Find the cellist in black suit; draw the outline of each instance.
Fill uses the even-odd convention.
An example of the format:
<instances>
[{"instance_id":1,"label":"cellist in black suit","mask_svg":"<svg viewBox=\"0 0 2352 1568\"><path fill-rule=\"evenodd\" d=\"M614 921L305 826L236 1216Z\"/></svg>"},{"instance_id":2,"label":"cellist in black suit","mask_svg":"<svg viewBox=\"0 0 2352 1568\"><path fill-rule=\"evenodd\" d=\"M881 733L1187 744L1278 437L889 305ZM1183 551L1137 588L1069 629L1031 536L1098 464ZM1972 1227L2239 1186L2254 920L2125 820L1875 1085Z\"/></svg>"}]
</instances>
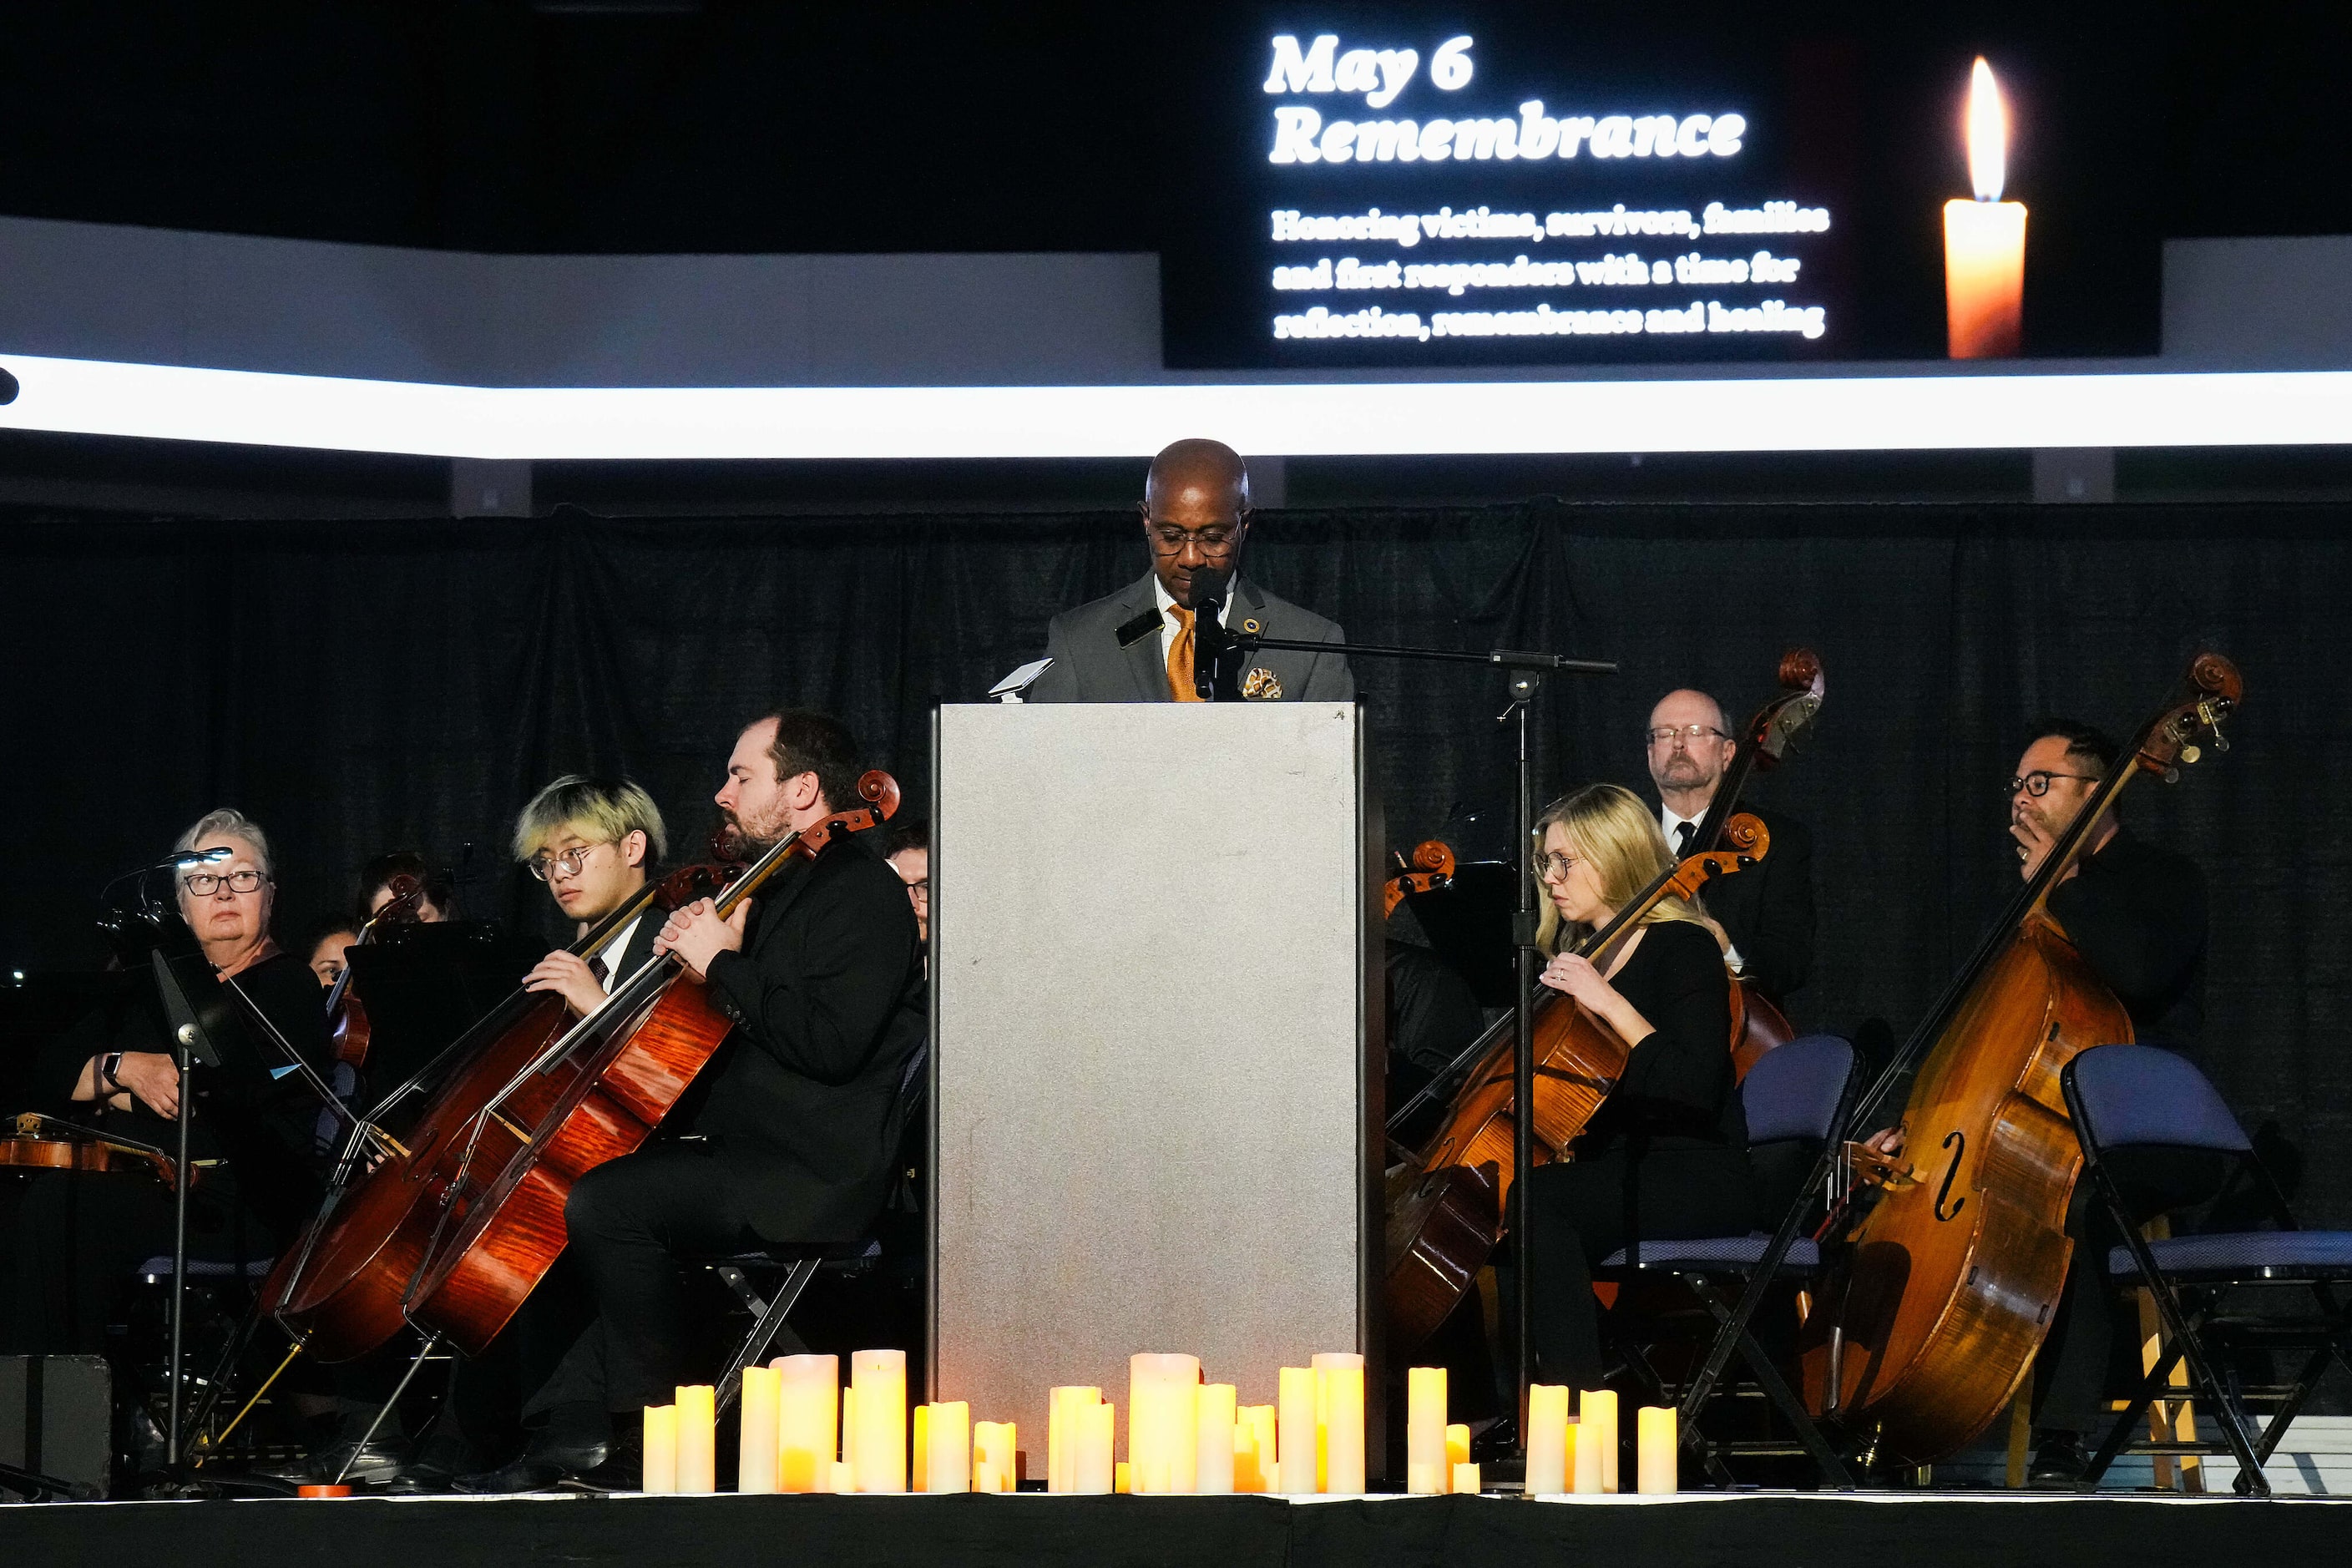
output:
<instances>
[{"instance_id":1,"label":"cellist in black suit","mask_svg":"<svg viewBox=\"0 0 2352 1568\"><path fill-rule=\"evenodd\" d=\"M860 1236L881 1213L898 1164L899 1084L926 1036L920 940L903 884L871 845L838 833L814 858L793 860L726 920L705 900L676 911L662 930L656 949L676 954L735 1027L655 1143L589 1171L573 1187L565 1213L572 1259L592 1292L600 1317L525 1410L542 1422L523 1457L499 1470L461 1479L460 1489L485 1493L541 1489L572 1477L627 1490L641 1484L638 1412L709 1371L693 1364L680 1255L721 1254L771 1244L843 1241ZM858 761L848 731L827 715L790 710L757 720L740 734L717 804L749 844L763 848L857 802Z\"/></svg>"}]
</instances>

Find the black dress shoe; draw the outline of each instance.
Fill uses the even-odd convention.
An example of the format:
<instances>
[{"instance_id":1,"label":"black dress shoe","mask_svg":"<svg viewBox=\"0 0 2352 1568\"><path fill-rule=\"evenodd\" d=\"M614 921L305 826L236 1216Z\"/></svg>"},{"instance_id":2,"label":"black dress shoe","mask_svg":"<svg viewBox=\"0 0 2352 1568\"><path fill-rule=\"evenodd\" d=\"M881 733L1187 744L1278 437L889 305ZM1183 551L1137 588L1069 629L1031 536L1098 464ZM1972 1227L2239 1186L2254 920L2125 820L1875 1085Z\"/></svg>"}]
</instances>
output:
<instances>
[{"instance_id":1,"label":"black dress shoe","mask_svg":"<svg viewBox=\"0 0 2352 1568\"><path fill-rule=\"evenodd\" d=\"M640 1440L631 1437L617 1439L603 1463L563 1482L567 1489L607 1493L636 1493L644 1490L642 1444Z\"/></svg>"},{"instance_id":2,"label":"black dress shoe","mask_svg":"<svg viewBox=\"0 0 2352 1568\"><path fill-rule=\"evenodd\" d=\"M295 1484L330 1484L374 1485L391 1480L401 1469L405 1458L404 1443L377 1439L362 1447L349 1441L331 1443L300 1459L251 1467L249 1474Z\"/></svg>"},{"instance_id":3,"label":"black dress shoe","mask_svg":"<svg viewBox=\"0 0 2352 1568\"><path fill-rule=\"evenodd\" d=\"M2088 1459L2084 1452L2078 1436L2069 1432L2046 1436L2036 1449L2028 1471L2028 1485L2039 1489L2072 1489L2078 1485L2088 1467Z\"/></svg>"},{"instance_id":4,"label":"black dress shoe","mask_svg":"<svg viewBox=\"0 0 2352 1568\"><path fill-rule=\"evenodd\" d=\"M495 1470L458 1476L454 1482L456 1491L470 1495L501 1495L551 1490L570 1480L594 1471L606 1463L611 1444L595 1442L579 1445L534 1443L520 1458Z\"/></svg>"},{"instance_id":5,"label":"black dress shoe","mask_svg":"<svg viewBox=\"0 0 2352 1568\"><path fill-rule=\"evenodd\" d=\"M428 1462L415 1462L406 1466L378 1489L389 1496L436 1496L448 1494L457 1489L457 1473L441 1466Z\"/></svg>"}]
</instances>

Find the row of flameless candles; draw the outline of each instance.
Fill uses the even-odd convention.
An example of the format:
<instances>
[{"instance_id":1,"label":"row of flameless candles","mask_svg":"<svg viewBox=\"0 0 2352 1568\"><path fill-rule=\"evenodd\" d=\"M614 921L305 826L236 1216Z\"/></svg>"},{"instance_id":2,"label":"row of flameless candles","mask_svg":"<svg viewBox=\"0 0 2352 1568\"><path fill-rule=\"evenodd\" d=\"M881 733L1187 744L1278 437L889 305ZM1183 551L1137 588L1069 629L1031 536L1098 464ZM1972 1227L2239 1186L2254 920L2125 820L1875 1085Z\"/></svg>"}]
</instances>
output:
<instances>
[{"instance_id":1,"label":"row of flameless candles","mask_svg":"<svg viewBox=\"0 0 2352 1568\"><path fill-rule=\"evenodd\" d=\"M1365 1361L1355 1353L1316 1354L1309 1367L1281 1369L1276 1405L1239 1406L1234 1384L1205 1383L1198 1357L1146 1352L1129 1358L1128 1460L1115 1461L1116 1412L1096 1385L1051 1390L1046 1490L1062 1494L1362 1494L1366 1489ZM835 1355L788 1356L742 1373L739 1493L1011 1492L1019 1480L1014 1424L971 1421L966 1401L916 1405L908 1433L904 1352L856 1352L845 1388ZM1531 1389L1525 1491L1531 1496L1619 1491L1618 1406L1612 1391L1584 1391L1572 1420L1567 1386L1538 1385ZM645 1489L651 1494L715 1492L715 1389L682 1385L673 1405L645 1409ZM1408 1384L1407 1491L1420 1495L1479 1491L1479 1467L1470 1461L1468 1426L1448 1424L1445 1370L1412 1368ZM1638 1411L1638 1491L1666 1494L1677 1490L1676 1412L1663 1406Z\"/></svg>"}]
</instances>

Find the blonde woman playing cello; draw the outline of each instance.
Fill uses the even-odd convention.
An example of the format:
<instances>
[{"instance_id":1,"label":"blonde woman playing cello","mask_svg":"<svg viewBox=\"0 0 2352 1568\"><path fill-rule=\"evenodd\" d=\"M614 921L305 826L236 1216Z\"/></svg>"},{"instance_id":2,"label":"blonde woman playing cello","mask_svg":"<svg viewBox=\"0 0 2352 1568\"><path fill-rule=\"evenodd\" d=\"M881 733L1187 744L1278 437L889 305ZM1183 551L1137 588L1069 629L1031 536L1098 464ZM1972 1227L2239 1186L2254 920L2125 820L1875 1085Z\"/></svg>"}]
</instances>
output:
<instances>
[{"instance_id":1,"label":"blonde woman playing cello","mask_svg":"<svg viewBox=\"0 0 2352 1568\"><path fill-rule=\"evenodd\" d=\"M1572 1160L1538 1166L1528 1177L1535 1237L1536 1318L1531 1327L1539 1380L1596 1389L1604 1378L1591 1268L1633 1238L1659 1240L1742 1233L1753 1223L1746 1134L1726 1044L1730 1024L1730 984L1719 929L1691 902L1665 898L1609 948L1589 959L1564 950L1605 922L1672 864L1657 819L1637 796L1618 785L1598 784L1577 791L1549 806L1538 819L1538 870L1549 900L1538 943L1554 954L1539 979L1582 1005L1628 1044L1627 1068L1572 1146Z\"/></svg>"}]
</instances>

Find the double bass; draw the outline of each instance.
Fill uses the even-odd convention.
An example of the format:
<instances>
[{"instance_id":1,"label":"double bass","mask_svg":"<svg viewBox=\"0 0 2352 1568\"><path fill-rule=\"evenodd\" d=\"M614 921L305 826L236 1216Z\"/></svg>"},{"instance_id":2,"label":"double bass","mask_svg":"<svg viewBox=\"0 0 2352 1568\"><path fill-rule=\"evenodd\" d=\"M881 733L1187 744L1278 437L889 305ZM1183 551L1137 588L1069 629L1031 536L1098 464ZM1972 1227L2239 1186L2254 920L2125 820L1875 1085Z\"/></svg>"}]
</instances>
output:
<instances>
[{"instance_id":1,"label":"double bass","mask_svg":"<svg viewBox=\"0 0 2352 1568\"><path fill-rule=\"evenodd\" d=\"M2082 1155L2060 1092L2060 1070L2081 1050L2135 1038L2125 1007L2086 964L2046 907L2050 893L2078 863L2126 787L2144 774L2177 781L2179 766L2199 761L2200 739L2226 750L2219 725L2242 701L2241 676L2228 660L2209 651L2192 660L2182 689L2138 733L2126 756L2102 781L1856 1110L1854 1126L1867 1129L1906 1070L1919 1068L1898 1123L1915 1168L1891 1171L1832 1254L1845 1262L1806 1321L1801 1340L1809 1405L1864 1442L1875 1459L1927 1464L1965 1447L2011 1399L2040 1347L2062 1291L2073 1245L2063 1227Z\"/></svg>"},{"instance_id":2,"label":"double bass","mask_svg":"<svg viewBox=\"0 0 2352 1568\"><path fill-rule=\"evenodd\" d=\"M1825 681L1822 662L1812 650L1799 647L1783 654L1776 674L1783 695L1766 704L1750 721L1740 740L1732 763L1718 784L1706 816L1690 842L1692 849L1703 851L1718 847L1752 774L1772 771L1809 733L1824 701ZM1742 978L1731 987L1732 1019L1731 1031L1735 1080L1742 1079L1762 1054L1794 1038L1794 1029L1774 1003L1753 982Z\"/></svg>"},{"instance_id":3,"label":"double bass","mask_svg":"<svg viewBox=\"0 0 2352 1568\"><path fill-rule=\"evenodd\" d=\"M612 992L605 1005L527 1063L466 1127L465 1155L438 1195L446 1222L404 1294L402 1311L414 1327L469 1354L478 1354L511 1318L567 1244L563 1208L574 1181L588 1170L643 1146L734 1027L673 952L646 964ZM837 835L868 830L897 813L900 790L891 775L875 769L859 780L863 803L788 835L752 862L713 901L724 919L794 858L814 858Z\"/></svg>"}]
</instances>

